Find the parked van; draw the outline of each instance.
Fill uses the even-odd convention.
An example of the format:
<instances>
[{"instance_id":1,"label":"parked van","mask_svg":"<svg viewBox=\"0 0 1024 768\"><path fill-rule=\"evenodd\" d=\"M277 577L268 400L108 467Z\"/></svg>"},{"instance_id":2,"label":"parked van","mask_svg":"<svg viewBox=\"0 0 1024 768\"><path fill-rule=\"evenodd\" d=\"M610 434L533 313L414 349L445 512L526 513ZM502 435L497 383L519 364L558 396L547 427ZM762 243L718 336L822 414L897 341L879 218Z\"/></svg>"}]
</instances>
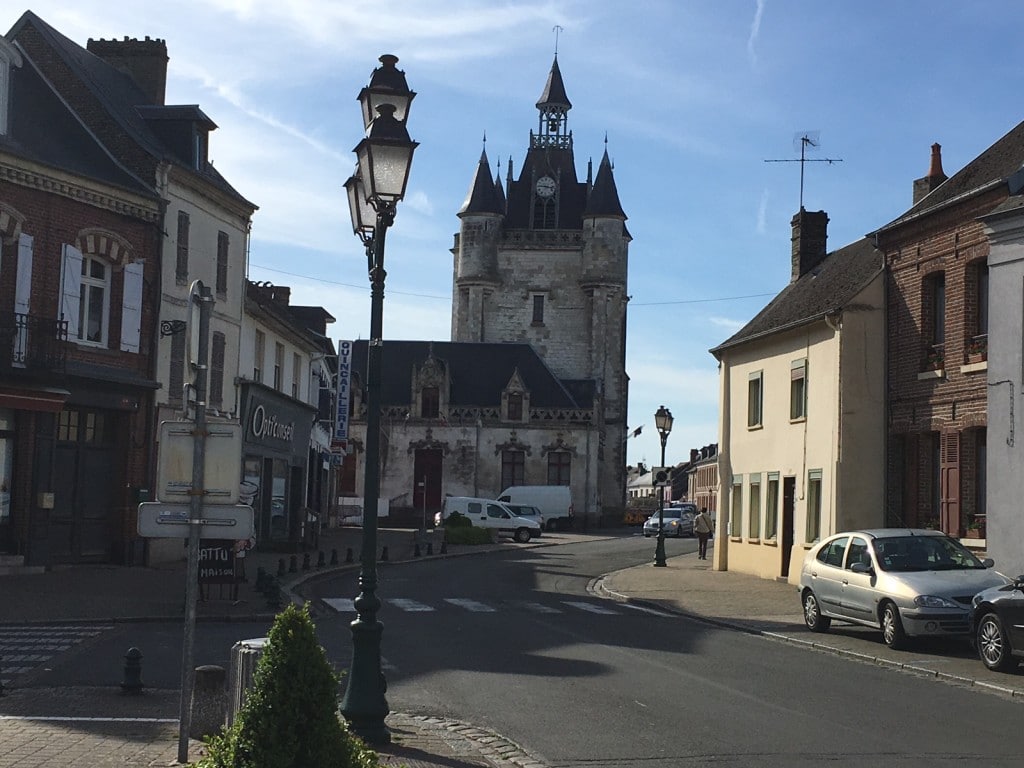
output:
<instances>
[{"instance_id":1,"label":"parked van","mask_svg":"<svg viewBox=\"0 0 1024 768\"><path fill-rule=\"evenodd\" d=\"M456 512L468 518L473 526L495 529L498 534L512 536L517 542L524 543L535 537L541 536L541 525L534 519L517 516L504 504L494 500L481 498L449 496L445 498L442 510L435 515L435 524L440 526L449 515Z\"/></svg>"},{"instance_id":2,"label":"parked van","mask_svg":"<svg viewBox=\"0 0 1024 768\"><path fill-rule=\"evenodd\" d=\"M570 487L562 485L548 485L546 486L514 486L507 488L498 495L498 501L534 506L540 510L544 520L545 530L564 530L572 526L574 518L574 509Z\"/></svg>"}]
</instances>

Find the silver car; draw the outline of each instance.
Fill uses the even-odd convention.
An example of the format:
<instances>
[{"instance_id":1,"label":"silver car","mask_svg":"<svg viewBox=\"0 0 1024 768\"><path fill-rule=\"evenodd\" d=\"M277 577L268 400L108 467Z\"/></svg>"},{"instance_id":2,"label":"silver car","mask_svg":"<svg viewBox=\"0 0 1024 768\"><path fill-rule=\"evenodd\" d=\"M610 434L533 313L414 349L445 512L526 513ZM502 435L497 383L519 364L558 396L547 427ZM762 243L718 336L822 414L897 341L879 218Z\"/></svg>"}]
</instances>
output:
<instances>
[{"instance_id":1,"label":"silver car","mask_svg":"<svg viewBox=\"0 0 1024 768\"><path fill-rule=\"evenodd\" d=\"M697 508L691 505L681 505L679 506L665 507L663 511L664 535L679 537L688 536L694 536L693 523ZM643 534L646 538L659 533L659 513L655 512L643 525Z\"/></svg>"},{"instance_id":2,"label":"silver car","mask_svg":"<svg viewBox=\"0 0 1024 768\"><path fill-rule=\"evenodd\" d=\"M981 561L956 540L938 531L921 529L872 529L835 534L816 544L805 557L800 576L799 589L806 626L813 632L826 632L833 619L881 629L884 642L891 648L905 648L910 637L968 635L970 630L969 612L973 596L984 589L1009 583L1009 579L992 569L992 559Z\"/></svg>"}]
</instances>

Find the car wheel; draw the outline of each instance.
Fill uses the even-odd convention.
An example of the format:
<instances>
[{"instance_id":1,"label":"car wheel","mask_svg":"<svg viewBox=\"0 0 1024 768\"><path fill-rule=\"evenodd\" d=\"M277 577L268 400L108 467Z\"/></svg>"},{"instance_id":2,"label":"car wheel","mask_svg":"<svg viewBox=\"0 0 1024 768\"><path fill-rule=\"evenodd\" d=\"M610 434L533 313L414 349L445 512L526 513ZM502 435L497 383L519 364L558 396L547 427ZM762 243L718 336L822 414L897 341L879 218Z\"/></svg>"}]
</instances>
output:
<instances>
[{"instance_id":1,"label":"car wheel","mask_svg":"<svg viewBox=\"0 0 1024 768\"><path fill-rule=\"evenodd\" d=\"M895 604L891 602L887 602L884 606L882 613L882 619L881 624L882 628L883 640L888 647L896 650L905 649L908 644L908 640L904 630L898 609Z\"/></svg>"},{"instance_id":2,"label":"car wheel","mask_svg":"<svg viewBox=\"0 0 1024 768\"><path fill-rule=\"evenodd\" d=\"M805 623L808 629L813 632L826 632L829 628L831 623L831 619L822 615L820 609L816 596L813 591L808 589L803 596L803 610Z\"/></svg>"},{"instance_id":3,"label":"car wheel","mask_svg":"<svg viewBox=\"0 0 1024 768\"><path fill-rule=\"evenodd\" d=\"M1002 622L995 613L988 613L982 617L978 625L976 639L979 657L988 669L1005 672L1014 668L1019 664L1012 654L1012 648Z\"/></svg>"},{"instance_id":4,"label":"car wheel","mask_svg":"<svg viewBox=\"0 0 1024 768\"><path fill-rule=\"evenodd\" d=\"M530 541L531 537L531 533L529 529L525 528L520 528L515 531L514 536L514 541L521 543L526 543Z\"/></svg>"},{"instance_id":5,"label":"car wheel","mask_svg":"<svg viewBox=\"0 0 1024 768\"><path fill-rule=\"evenodd\" d=\"M644 530L643 535L645 538L649 538L650 536L650 534Z\"/></svg>"}]
</instances>

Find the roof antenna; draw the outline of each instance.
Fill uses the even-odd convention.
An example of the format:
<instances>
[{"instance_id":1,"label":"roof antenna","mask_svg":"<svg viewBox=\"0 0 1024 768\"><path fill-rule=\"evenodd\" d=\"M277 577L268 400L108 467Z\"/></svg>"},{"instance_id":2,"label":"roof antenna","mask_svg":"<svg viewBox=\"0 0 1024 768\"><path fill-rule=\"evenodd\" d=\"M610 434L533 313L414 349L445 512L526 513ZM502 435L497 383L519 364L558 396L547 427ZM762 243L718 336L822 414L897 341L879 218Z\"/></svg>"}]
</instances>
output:
<instances>
[{"instance_id":1,"label":"roof antenna","mask_svg":"<svg viewBox=\"0 0 1024 768\"><path fill-rule=\"evenodd\" d=\"M842 162L842 159L830 158L806 158L806 152L809 148L813 150L820 146L820 141L817 130L813 132L805 131L797 134L794 138L794 148L799 141L800 147L800 156L799 160L793 159L768 159L763 162L800 162L800 210L803 210L804 176L805 162L826 162L830 164L838 162Z\"/></svg>"},{"instance_id":2,"label":"roof antenna","mask_svg":"<svg viewBox=\"0 0 1024 768\"><path fill-rule=\"evenodd\" d=\"M557 58L558 50L558 43L559 33L565 29L559 25L555 25L553 28L553 32L555 33L555 49L554 54Z\"/></svg>"}]
</instances>

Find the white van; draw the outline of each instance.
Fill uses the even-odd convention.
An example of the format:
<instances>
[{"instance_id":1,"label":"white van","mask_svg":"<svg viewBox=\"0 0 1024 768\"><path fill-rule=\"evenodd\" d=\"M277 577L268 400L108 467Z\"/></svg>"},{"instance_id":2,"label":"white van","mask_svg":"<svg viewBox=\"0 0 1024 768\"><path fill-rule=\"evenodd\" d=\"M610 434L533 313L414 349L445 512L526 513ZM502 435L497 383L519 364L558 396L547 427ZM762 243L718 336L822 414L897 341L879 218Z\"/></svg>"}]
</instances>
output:
<instances>
[{"instance_id":1,"label":"white van","mask_svg":"<svg viewBox=\"0 0 1024 768\"><path fill-rule=\"evenodd\" d=\"M545 529L549 531L569 529L574 523L574 509L570 487L562 485L549 485L545 486L514 486L507 488L497 497L497 501L534 506L540 510L543 517Z\"/></svg>"},{"instance_id":2,"label":"white van","mask_svg":"<svg viewBox=\"0 0 1024 768\"><path fill-rule=\"evenodd\" d=\"M508 535L513 537L515 541L522 543L528 542L533 537L541 537L541 525L534 519L514 515L508 507L498 501L482 498L449 496L445 498L442 510L435 515L435 524L440 526L449 515L456 512L468 518L473 526L495 529L498 535Z\"/></svg>"}]
</instances>

